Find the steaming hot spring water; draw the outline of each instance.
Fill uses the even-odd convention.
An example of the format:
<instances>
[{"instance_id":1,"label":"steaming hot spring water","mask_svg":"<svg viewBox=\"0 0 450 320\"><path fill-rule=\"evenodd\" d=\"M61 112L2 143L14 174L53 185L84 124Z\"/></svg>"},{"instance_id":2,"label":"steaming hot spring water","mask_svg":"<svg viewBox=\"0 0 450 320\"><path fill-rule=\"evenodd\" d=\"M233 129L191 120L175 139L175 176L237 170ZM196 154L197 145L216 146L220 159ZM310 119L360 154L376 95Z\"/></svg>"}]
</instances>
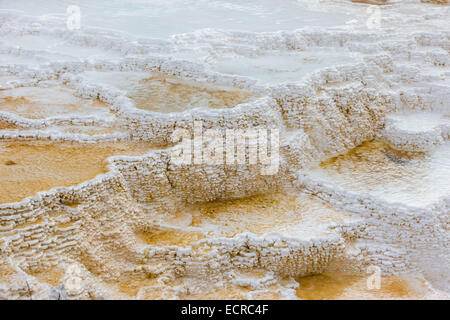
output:
<instances>
[{"instance_id":1,"label":"steaming hot spring water","mask_svg":"<svg viewBox=\"0 0 450 320\"><path fill-rule=\"evenodd\" d=\"M447 1L393 1L379 5L347 0L226 1L154 0L96 1L0 1L0 298L13 299L316 299L448 299L450 290L450 159L450 44L449 7ZM207 130L219 133L277 132L268 149L276 161L275 171L265 172L261 163L252 160L251 138L243 141L243 162L235 162L239 155L224 149L224 159L231 153L232 162L195 161L214 142ZM194 144L194 161L179 164L172 155L185 142ZM188 132L187 139L173 139L177 132ZM198 122L202 141L195 137Z\"/></svg>"}]
</instances>

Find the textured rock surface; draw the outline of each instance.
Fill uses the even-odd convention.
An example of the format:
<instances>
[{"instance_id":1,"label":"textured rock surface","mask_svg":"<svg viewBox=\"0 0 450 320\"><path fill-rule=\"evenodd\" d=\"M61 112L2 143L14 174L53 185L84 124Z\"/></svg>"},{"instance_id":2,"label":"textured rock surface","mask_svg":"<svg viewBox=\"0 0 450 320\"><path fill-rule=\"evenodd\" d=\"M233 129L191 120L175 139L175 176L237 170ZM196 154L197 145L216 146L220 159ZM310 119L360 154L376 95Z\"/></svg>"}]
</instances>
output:
<instances>
[{"instance_id":1,"label":"textured rock surface","mask_svg":"<svg viewBox=\"0 0 450 320\"><path fill-rule=\"evenodd\" d=\"M322 2L323 10L349 13L355 19L343 26L331 28L306 28L276 32L257 32L204 29L159 40L131 37L118 32L85 27L74 32L65 28L65 20L54 17L41 19L9 10L0 11L1 56L0 67L0 169L2 173L0 215L0 297L11 299L96 299L125 298L155 299L216 298L350 298L361 294L369 298L447 298L450 287L449 221L448 160L450 93L448 7L409 1L382 6L381 25L376 29L365 28L366 6L362 4ZM260 164L232 165L178 165L172 161L171 151L176 147L170 136L178 128L193 130L195 121L201 121L204 129L278 129L280 133L280 167L275 175L262 175ZM214 67L231 56L252 60L261 57L270 65L273 52L305 53L303 64L308 65L308 52L344 50L351 63L319 66L298 79L267 84L257 77L216 72ZM366 271L369 266L380 267L385 282L381 292L368 292L364 287ZM73 53L35 47L41 39L57 41L62 48L74 48ZM158 108L144 108L146 99L155 98ZM325 285L336 290L308 291L308 287ZM158 82L142 90L142 77ZM404 194L401 202L391 200L398 193ZM106 55L83 55L90 50ZM284 70L269 71L281 77ZM434 180L436 170L443 179ZM392 183L386 190L383 181Z\"/></svg>"}]
</instances>

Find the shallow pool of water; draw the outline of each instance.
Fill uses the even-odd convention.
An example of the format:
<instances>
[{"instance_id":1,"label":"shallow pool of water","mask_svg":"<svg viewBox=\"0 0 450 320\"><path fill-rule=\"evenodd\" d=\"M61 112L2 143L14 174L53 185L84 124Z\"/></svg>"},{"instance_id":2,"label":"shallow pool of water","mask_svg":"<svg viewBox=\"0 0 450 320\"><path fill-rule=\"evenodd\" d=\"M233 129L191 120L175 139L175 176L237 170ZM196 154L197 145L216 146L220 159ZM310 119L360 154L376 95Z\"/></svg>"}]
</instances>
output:
<instances>
[{"instance_id":1,"label":"shallow pool of water","mask_svg":"<svg viewBox=\"0 0 450 320\"><path fill-rule=\"evenodd\" d=\"M108 171L106 166L105 159L114 155L138 155L146 153L152 147L147 143L116 143L86 144L63 142L29 141L10 140L12 141L0 141L0 191L0 203L5 203L19 201L27 197L35 195L38 191L45 191L55 187L69 187L91 179L100 174Z\"/></svg>"},{"instance_id":2,"label":"shallow pool of water","mask_svg":"<svg viewBox=\"0 0 450 320\"><path fill-rule=\"evenodd\" d=\"M230 108L242 103L248 102L256 97L255 95L240 89L208 83L203 83L192 80L182 80L171 76L154 73L132 72L87 72L83 75L89 80L96 83L109 85L125 91L127 96L136 103L136 107L140 109L164 113L179 112L195 108L212 108L217 109L226 108Z\"/></svg>"},{"instance_id":3,"label":"shallow pool of water","mask_svg":"<svg viewBox=\"0 0 450 320\"><path fill-rule=\"evenodd\" d=\"M303 27L311 27L315 26L326 27L341 25L348 21L348 16L342 13L322 12L318 10L305 8L302 4L295 0L282 1L260 0L241 1L233 0L174 0L170 1L160 0L143 1L139 0L107 0L94 1L80 0L76 1L64 0L50 0L43 2L38 2L30 0L17 0L2 4L3 8L20 10L33 15L47 15L65 17L68 5L78 5L81 11L81 26L86 25L118 30L141 36L159 38L166 38L171 35L190 32L206 28L247 30L260 32L265 31L290 30Z\"/></svg>"},{"instance_id":4,"label":"shallow pool of water","mask_svg":"<svg viewBox=\"0 0 450 320\"><path fill-rule=\"evenodd\" d=\"M392 299L421 299L434 297L432 292L427 286L424 279L411 276L400 277L388 276L384 276L380 277L380 286L374 285L370 282L368 283L368 276L360 275L350 275L335 273L327 273L297 278L299 285L297 291L297 295L300 299L309 300L339 300L343 299L348 300L362 299L367 300Z\"/></svg>"},{"instance_id":5,"label":"shallow pool of water","mask_svg":"<svg viewBox=\"0 0 450 320\"><path fill-rule=\"evenodd\" d=\"M253 57L248 57L236 55L228 57L224 56L209 64L211 69L222 73L250 77L264 84L274 84L286 82L300 82L308 73L331 66L354 63L357 56L353 53L343 49L339 50L335 48L331 51L324 48L320 49L316 48L314 51L294 52L274 52L259 56Z\"/></svg>"},{"instance_id":6,"label":"shallow pool of water","mask_svg":"<svg viewBox=\"0 0 450 320\"><path fill-rule=\"evenodd\" d=\"M20 87L11 89L3 90L0 97L0 111L4 111L18 115L26 118L35 119L47 118L53 116L98 115L104 117L111 116L107 104L95 99L83 99L76 96L74 90L61 86L53 86L51 87Z\"/></svg>"},{"instance_id":7,"label":"shallow pool of water","mask_svg":"<svg viewBox=\"0 0 450 320\"><path fill-rule=\"evenodd\" d=\"M313 170L313 174L325 180L329 183L349 191L369 194L389 202L396 202L408 205L421 207L429 205L450 194L450 144L445 144L428 153L396 151L380 141L373 141L364 143L346 154L331 159L322 163L318 169Z\"/></svg>"}]
</instances>

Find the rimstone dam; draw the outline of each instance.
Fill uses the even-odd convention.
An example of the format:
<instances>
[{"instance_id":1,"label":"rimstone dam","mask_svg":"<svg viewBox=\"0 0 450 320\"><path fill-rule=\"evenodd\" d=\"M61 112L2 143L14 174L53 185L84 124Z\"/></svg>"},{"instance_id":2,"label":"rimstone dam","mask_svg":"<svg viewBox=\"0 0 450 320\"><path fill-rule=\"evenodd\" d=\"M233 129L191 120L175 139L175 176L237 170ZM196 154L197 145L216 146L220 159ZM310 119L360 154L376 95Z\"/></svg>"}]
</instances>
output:
<instances>
[{"instance_id":1,"label":"rimstone dam","mask_svg":"<svg viewBox=\"0 0 450 320\"><path fill-rule=\"evenodd\" d=\"M136 0L62 1L0 0L0 299L450 299L450 8L448 0L286 0L142 1ZM210 150L216 158L206 157Z\"/></svg>"}]
</instances>

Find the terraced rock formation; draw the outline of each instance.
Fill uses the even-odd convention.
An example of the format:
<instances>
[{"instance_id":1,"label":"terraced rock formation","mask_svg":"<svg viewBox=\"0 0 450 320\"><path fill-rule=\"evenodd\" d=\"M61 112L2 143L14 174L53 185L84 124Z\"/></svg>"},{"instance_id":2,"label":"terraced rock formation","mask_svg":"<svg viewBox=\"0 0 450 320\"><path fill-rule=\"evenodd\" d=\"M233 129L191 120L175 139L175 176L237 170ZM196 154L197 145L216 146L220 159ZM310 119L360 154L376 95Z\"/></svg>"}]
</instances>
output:
<instances>
[{"instance_id":1,"label":"terraced rock formation","mask_svg":"<svg viewBox=\"0 0 450 320\"><path fill-rule=\"evenodd\" d=\"M277 13L286 18L279 23L288 26L298 23L282 12L309 10L319 19L282 31L260 30L259 18L248 13L250 31L237 31L231 28L210 29L208 19L194 31L172 34L159 39L152 37L85 25L78 30L70 30L61 16L34 16L33 12L0 9L0 299L146 299L231 298L235 299L382 298L447 299L450 288L450 214L449 163L450 111L450 36L448 7L410 0L380 6L381 20L375 29L367 26L367 5L343 1L297 2L265 14L276 30ZM177 129L195 130L195 123L201 123L203 130L259 129L279 131L278 171L264 175L264 164L176 164L171 156L180 144L172 138ZM382 286L378 289L367 287L367 278L380 271ZM265 8L255 4L255 13Z\"/></svg>"}]
</instances>

